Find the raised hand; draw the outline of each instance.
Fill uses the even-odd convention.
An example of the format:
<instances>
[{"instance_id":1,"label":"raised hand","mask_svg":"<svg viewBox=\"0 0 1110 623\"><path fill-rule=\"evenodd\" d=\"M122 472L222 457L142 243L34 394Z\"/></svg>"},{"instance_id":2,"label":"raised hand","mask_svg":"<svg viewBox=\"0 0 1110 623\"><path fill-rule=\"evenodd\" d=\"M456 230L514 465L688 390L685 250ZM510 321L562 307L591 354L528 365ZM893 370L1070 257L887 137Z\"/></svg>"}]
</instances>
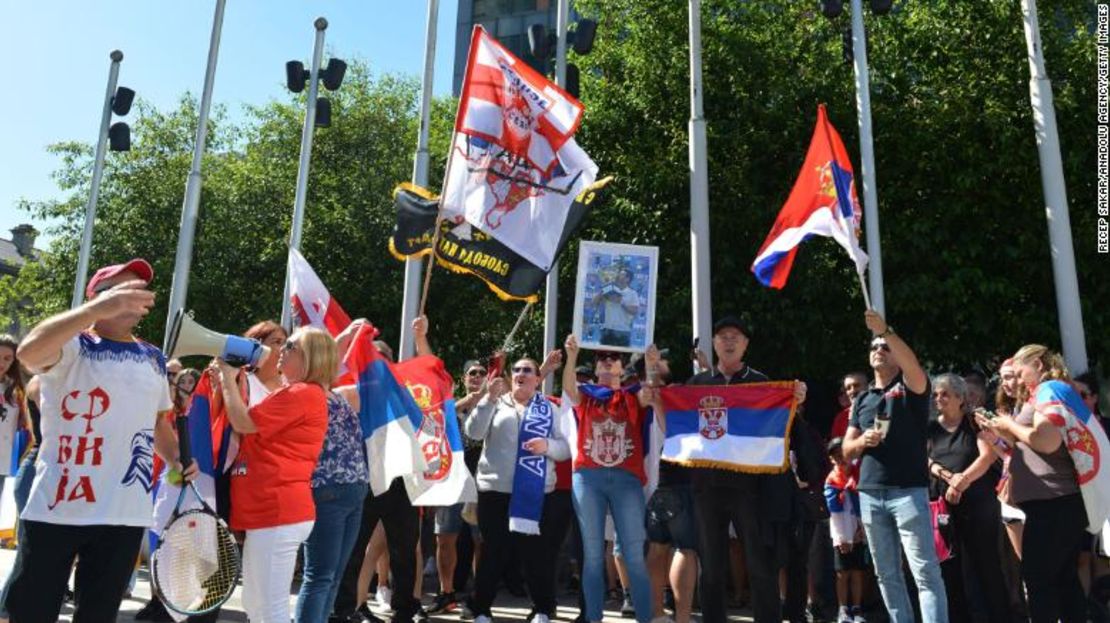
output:
<instances>
[{"instance_id":1,"label":"raised hand","mask_svg":"<svg viewBox=\"0 0 1110 623\"><path fill-rule=\"evenodd\" d=\"M153 306L155 301L155 294L151 291L146 289L146 282L141 280L131 280L116 285L103 292L90 302L90 308L97 318L111 318L116 316L129 314L145 316Z\"/></svg>"},{"instance_id":2,"label":"raised hand","mask_svg":"<svg viewBox=\"0 0 1110 623\"><path fill-rule=\"evenodd\" d=\"M564 347L567 352L568 357L577 357L579 350L579 346L577 338L574 334L569 334L565 340Z\"/></svg>"},{"instance_id":3,"label":"raised hand","mask_svg":"<svg viewBox=\"0 0 1110 623\"><path fill-rule=\"evenodd\" d=\"M887 332L888 325L884 318L875 310L870 309L865 312L865 324L875 337Z\"/></svg>"},{"instance_id":4,"label":"raised hand","mask_svg":"<svg viewBox=\"0 0 1110 623\"><path fill-rule=\"evenodd\" d=\"M508 383L504 378L499 376L488 384L488 393L490 401L495 401L505 394L508 389Z\"/></svg>"}]
</instances>

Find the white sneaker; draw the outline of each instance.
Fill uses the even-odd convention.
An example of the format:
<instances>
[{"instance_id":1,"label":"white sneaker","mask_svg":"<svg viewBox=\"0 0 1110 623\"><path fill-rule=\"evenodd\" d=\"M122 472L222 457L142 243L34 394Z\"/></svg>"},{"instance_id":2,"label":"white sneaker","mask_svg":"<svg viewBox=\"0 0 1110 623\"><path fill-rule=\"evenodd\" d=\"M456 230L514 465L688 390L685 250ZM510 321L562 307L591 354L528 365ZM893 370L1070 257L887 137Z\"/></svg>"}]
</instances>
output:
<instances>
[{"instance_id":1,"label":"white sneaker","mask_svg":"<svg viewBox=\"0 0 1110 623\"><path fill-rule=\"evenodd\" d=\"M474 618L474 623L492 623L491 617L484 615L480 615Z\"/></svg>"},{"instance_id":2,"label":"white sneaker","mask_svg":"<svg viewBox=\"0 0 1110 623\"><path fill-rule=\"evenodd\" d=\"M541 613L536 613L531 620L531 623L552 623L548 615Z\"/></svg>"},{"instance_id":3,"label":"white sneaker","mask_svg":"<svg viewBox=\"0 0 1110 623\"><path fill-rule=\"evenodd\" d=\"M375 598L380 608L387 610L391 610L391 605L392 591L390 588L383 586L378 586L376 593Z\"/></svg>"}]
</instances>

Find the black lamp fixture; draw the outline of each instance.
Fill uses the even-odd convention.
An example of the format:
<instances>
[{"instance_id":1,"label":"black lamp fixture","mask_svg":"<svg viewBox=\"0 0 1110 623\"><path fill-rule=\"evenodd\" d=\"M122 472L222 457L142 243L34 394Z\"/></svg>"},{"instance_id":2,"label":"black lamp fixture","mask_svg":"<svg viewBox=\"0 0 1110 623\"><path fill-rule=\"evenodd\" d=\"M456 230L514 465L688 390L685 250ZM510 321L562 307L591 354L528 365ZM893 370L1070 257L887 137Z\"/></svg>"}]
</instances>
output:
<instances>
[{"instance_id":1,"label":"black lamp fixture","mask_svg":"<svg viewBox=\"0 0 1110 623\"><path fill-rule=\"evenodd\" d=\"M331 58L326 66L320 70L318 78L323 87L329 91L335 91L340 89L348 67L346 62L337 58ZM303 62L293 60L286 63L286 86L291 92L300 93L305 89L311 77L311 71L306 69ZM331 105L328 98L321 96L317 98L315 123L316 127L329 127L331 119Z\"/></svg>"},{"instance_id":2,"label":"black lamp fixture","mask_svg":"<svg viewBox=\"0 0 1110 623\"><path fill-rule=\"evenodd\" d=\"M544 74L552 73L555 65L556 41L556 33L548 33L544 24L534 24L527 29L529 50L534 60L534 68ZM591 53L597 29L597 21L590 19L578 19L573 30L568 27L567 38L568 45L577 55L585 55ZM579 69L572 63L567 63L564 89L575 97L579 97Z\"/></svg>"},{"instance_id":3,"label":"black lamp fixture","mask_svg":"<svg viewBox=\"0 0 1110 623\"><path fill-rule=\"evenodd\" d=\"M131 146L130 127L126 122L118 121L111 124L108 130L109 150L117 152L129 151ZM113 95L110 108L114 115L122 117L128 114L132 106L135 96L135 91L127 87L119 86ZM123 53L117 50L110 54L111 59L117 63L123 60Z\"/></svg>"}]
</instances>

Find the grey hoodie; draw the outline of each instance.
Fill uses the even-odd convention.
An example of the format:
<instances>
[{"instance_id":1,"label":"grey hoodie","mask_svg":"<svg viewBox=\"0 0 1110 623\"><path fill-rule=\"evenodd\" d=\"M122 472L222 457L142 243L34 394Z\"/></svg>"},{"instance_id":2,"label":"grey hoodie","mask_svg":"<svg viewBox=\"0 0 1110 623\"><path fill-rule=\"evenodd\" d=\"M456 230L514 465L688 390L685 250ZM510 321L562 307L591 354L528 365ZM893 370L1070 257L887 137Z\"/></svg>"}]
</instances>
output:
<instances>
[{"instance_id":1,"label":"grey hoodie","mask_svg":"<svg viewBox=\"0 0 1110 623\"><path fill-rule=\"evenodd\" d=\"M484 492L494 491L511 494L516 463L519 433L524 407L517 406L509 392L493 403L486 395L464 421L464 433L472 439L485 442L476 474L478 490ZM546 470L545 493L551 492L555 486L556 478L554 462L570 459L570 449L561 427L554 425L548 441Z\"/></svg>"}]
</instances>

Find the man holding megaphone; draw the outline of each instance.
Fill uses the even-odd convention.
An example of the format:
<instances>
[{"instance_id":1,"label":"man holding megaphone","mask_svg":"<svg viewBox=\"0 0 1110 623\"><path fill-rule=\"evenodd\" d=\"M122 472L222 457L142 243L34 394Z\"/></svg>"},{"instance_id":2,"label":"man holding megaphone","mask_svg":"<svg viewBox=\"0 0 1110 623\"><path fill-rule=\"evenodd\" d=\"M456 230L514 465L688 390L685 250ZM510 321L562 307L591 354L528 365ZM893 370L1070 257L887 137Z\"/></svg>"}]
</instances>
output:
<instances>
[{"instance_id":1,"label":"man holding megaphone","mask_svg":"<svg viewBox=\"0 0 1110 623\"><path fill-rule=\"evenodd\" d=\"M132 332L156 301L148 286L154 277L150 263L140 258L102 268L88 281L85 304L47 319L32 329L19 348L18 357L41 381L42 436L39 472L22 516L23 528L6 607L15 621L57 620L70 571L76 559L76 619L106 621L115 619L152 512L151 490L154 451L178 470L178 452L170 420L162 416L173 408L166 380L166 358L158 348L135 337ZM183 472L186 480L196 477L194 462Z\"/></svg>"}]
</instances>

